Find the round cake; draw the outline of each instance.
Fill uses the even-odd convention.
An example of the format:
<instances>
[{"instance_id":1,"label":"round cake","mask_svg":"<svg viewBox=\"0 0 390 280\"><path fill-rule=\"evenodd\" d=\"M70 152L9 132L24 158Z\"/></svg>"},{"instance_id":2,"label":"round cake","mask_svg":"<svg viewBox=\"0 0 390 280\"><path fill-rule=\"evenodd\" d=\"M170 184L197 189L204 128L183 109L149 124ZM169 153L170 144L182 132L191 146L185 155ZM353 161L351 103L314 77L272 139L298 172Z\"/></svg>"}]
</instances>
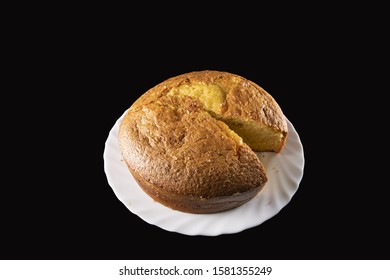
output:
<instances>
[{"instance_id":1,"label":"round cake","mask_svg":"<svg viewBox=\"0 0 390 280\"><path fill-rule=\"evenodd\" d=\"M223 71L205 70L187 73L170 78L149 89L132 104L125 114L119 127L119 147L123 160L143 191L156 201L172 209L188 213L201 214L217 213L238 207L249 201L260 192L268 180L266 171L255 152L280 152L286 143L288 132L286 119L279 105L271 95L257 84L241 76Z\"/></svg>"}]
</instances>

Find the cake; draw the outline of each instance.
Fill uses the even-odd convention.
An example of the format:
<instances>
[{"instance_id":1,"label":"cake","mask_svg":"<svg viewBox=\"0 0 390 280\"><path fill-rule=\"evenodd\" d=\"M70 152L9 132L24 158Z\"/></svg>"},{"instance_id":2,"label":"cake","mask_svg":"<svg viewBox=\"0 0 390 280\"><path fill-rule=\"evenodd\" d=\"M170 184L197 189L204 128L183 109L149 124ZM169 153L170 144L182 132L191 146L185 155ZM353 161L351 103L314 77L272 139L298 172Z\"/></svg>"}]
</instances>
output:
<instances>
[{"instance_id":1,"label":"cake","mask_svg":"<svg viewBox=\"0 0 390 280\"><path fill-rule=\"evenodd\" d=\"M118 138L120 151L125 164L144 192L157 202L174 210L196 214L210 214L229 210L241 206L256 196L263 188L268 181L267 172L255 152L270 152L279 153L285 145L288 133L286 118L276 100L265 90L257 84L239 75L223 71L203 70L186 73L166 79L143 93L126 111L120 124Z\"/></svg>"}]
</instances>

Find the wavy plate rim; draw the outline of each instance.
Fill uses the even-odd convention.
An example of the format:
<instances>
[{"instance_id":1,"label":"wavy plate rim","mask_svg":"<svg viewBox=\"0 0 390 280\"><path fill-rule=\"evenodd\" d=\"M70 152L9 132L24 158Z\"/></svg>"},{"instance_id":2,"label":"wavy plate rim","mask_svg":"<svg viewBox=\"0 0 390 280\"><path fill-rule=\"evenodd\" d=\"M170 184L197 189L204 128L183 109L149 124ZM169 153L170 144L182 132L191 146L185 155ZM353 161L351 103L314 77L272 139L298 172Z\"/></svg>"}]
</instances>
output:
<instances>
[{"instance_id":1,"label":"wavy plate rim","mask_svg":"<svg viewBox=\"0 0 390 280\"><path fill-rule=\"evenodd\" d=\"M109 132L105 143L103 156L104 162L104 170L109 184L118 199L125 205L128 210L146 222L159 227L167 231L180 233L186 235L193 235L215 236L223 234L233 234L259 225L279 213L290 201L298 189L303 176L305 162L303 146L299 136L292 123L286 118L289 132L286 144L280 153L256 153L267 171L268 181L262 191L250 201L240 207L220 213L210 214L191 214L173 210L155 201L142 191L124 163L119 150L117 137L120 123L127 111L127 109L117 120Z\"/></svg>"}]
</instances>

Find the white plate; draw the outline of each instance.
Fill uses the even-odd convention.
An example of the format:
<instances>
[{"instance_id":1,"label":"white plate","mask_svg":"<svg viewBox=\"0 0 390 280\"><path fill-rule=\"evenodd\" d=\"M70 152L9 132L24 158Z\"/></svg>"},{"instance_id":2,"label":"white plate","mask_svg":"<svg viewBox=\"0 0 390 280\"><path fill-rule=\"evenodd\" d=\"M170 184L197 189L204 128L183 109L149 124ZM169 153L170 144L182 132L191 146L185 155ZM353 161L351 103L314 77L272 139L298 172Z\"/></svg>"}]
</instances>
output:
<instances>
[{"instance_id":1,"label":"white plate","mask_svg":"<svg viewBox=\"0 0 390 280\"><path fill-rule=\"evenodd\" d=\"M287 205L297 190L303 176L304 162L303 148L298 134L289 120L287 120L289 132L286 144L280 153L257 153L267 172L268 181L260 193L250 201L240 207L220 213L210 214L191 214L173 210L155 201L141 189L123 162L118 145L118 136L119 125L126 111L125 111L111 129L105 144L104 157L104 167L108 181L118 199L133 213L148 223L155 225L165 230L188 235L196 235L213 236L236 233L259 225L277 214L283 207Z\"/></svg>"}]
</instances>

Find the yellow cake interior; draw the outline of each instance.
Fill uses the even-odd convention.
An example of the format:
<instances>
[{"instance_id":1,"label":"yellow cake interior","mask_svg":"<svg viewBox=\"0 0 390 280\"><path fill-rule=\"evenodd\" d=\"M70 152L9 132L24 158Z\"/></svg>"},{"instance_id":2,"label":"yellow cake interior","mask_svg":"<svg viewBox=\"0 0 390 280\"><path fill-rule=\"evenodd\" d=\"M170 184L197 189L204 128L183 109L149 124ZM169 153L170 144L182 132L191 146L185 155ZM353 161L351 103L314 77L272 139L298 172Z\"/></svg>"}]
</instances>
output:
<instances>
[{"instance_id":1,"label":"yellow cake interior","mask_svg":"<svg viewBox=\"0 0 390 280\"><path fill-rule=\"evenodd\" d=\"M281 132L268 126L259 125L259 123L252 120L241 118L237 116L233 118L226 117L221 114L221 108L226 99L228 92L222 85L214 84L205 84L200 83L191 85L185 84L171 89L167 95L182 97L187 96L197 99L202 105L204 110L208 112L213 117L224 122L232 131L228 132L238 143L244 141L252 150L260 152L265 151L272 151L284 136ZM242 138L238 140L237 135Z\"/></svg>"}]
</instances>

